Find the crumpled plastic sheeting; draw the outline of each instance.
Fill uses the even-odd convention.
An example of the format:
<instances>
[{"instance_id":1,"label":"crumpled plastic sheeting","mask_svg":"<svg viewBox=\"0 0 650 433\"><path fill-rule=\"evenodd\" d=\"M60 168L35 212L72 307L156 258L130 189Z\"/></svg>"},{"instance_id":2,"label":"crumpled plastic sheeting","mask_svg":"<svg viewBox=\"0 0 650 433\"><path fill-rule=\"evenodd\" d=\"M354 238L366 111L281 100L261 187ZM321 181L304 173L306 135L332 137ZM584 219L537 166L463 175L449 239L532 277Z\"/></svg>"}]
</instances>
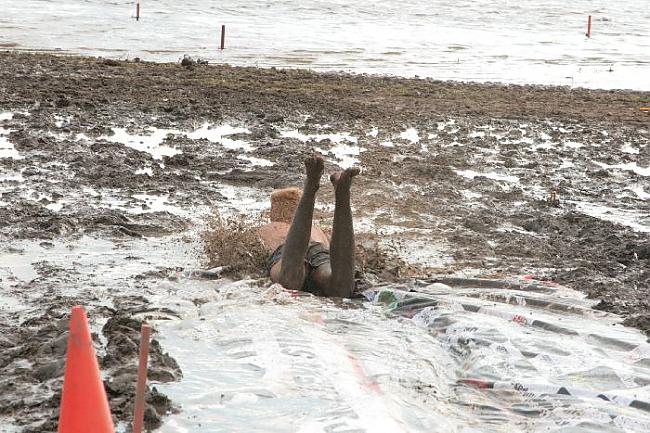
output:
<instances>
[{"instance_id":1,"label":"crumpled plastic sheeting","mask_svg":"<svg viewBox=\"0 0 650 433\"><path fill-rule=\"evenodd\" d=\"M572 407L573 414L564 421L568 425L595 424L620 428L629 431L642 431L648 428L650 417L650 345L638 331L620 326L617 316L585 308L586 302L581 295L559 286L547 290L548 294L527 298L525 294L512 294L513 283L505 280L500 285L490 281L489 288L475 280L477 287L472 289L470 284L457 289L440 283L418 288L370 290L365 293L366 298L375 303L386 305L390 314L411 318L412 322L428 331L456 357L462 366L457 384L482 390L502 410L548 418L561 407Z\"/></svg>"},{"instance_id":2,"label":"crumpled plastic sheeting","mask_svg":"<svg viewBox=\"0 0 650 433\"><path fill-rule=\"evenodd\" d=\"M367 291L368 301L334 301L251 281L197 283L181 279L173 282L159 302L182 312L183 319L160 322L156 325L163 345L184 369L182 382L156 385L182 407L182 412L168 417L160 432L389 432L616 431L650 431L650 414L641 406L649 400L650 354L645 338L636 330L620 326L618 317L596 311L592 316L582 295L561 287L531 292L510 284L509 288L458 286L422 283L405 286L386 286ZM540 302L511 301L517 294Z\"/></svg>"}]
</instances>

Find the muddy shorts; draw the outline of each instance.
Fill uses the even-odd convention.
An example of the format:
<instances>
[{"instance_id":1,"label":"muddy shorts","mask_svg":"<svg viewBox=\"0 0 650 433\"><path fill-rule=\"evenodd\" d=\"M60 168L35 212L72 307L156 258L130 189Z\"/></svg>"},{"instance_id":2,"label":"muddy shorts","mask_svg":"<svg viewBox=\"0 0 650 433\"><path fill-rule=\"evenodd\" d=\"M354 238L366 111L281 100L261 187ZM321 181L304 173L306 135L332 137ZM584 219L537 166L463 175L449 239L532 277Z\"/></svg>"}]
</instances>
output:
<instances>
[{"instance_id":1,"label":"muddy shorts","mask_svg":"<svg viewBox=\"0 0 650 433\"><path fill-rule=\"evenodd\" d=\"M309 272L306 277L304 287L301 289L306 292L317 293L319 289L313 286L310 276L311 272L326 263L330 263L330 255L329 250L326 246L319 242L310 241L304 260L309 266ZM269 275L272 268L282 257L284 246L284 244L278 247L270 256L266 263L266 267L267 275Z\"/></svg>"}]
</instances>

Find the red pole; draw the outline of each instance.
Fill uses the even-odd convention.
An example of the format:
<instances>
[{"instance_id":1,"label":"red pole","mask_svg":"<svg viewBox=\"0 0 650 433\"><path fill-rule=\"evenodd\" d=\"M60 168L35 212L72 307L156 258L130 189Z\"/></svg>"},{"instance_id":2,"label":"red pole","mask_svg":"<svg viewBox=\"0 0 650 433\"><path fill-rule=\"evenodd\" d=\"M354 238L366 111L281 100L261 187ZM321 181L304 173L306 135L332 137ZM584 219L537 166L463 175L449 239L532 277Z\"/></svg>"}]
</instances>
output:
<instances>
[{"instance_id":1,"label":"red pole","mask_svg":"<svg viewBox=\"0 0 650 433\"><path fill-rule=\"evenodd\" d=\"M151 331L151 326L146 324L142 324L141 329L141 335L139 355L139 364L136 391L135 405L133 426L132 433L141 433L142 431L145 403L145 391L147 375L147 366L149 350L149 346Z\"/></svg>"},{"instance_id":2,"label":"red pole","mask_svg":"<svg viewBox=\"0 0 650 433\"><path fill-rule=\"evenodd\" d=\"M221 42L220 49L223 50L225 45L225 25L222 25L221 30Z\"/></svg>"},{"instance_id":3,"label":"red pole","mask_svg":"<svg viewBox=\"0 0 650 433\"><path fill-rule=\"evenodd\" d=\"M589 38L591 37L592 21L592 17L590 14L588 17L588 24L586 36Z\"/></svg>"},{"instance_id":4,"label":"red pole","mask_svg":"<svg viewBox=\"0 0 650 433\"><path fill-rule=\"evenodd\" d=\"M138 1L136 5L136 20L139 21L140 13L140 2Z\"/></svg>"}]
</instances>

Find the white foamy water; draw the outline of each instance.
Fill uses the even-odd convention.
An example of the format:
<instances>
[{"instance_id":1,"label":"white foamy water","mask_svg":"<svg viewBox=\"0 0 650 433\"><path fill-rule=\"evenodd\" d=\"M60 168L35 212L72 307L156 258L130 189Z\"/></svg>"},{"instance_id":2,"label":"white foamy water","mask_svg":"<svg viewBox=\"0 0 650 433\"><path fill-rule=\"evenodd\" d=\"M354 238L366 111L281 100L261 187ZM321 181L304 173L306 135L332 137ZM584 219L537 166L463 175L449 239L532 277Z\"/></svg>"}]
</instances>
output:
<instances>
[{"instance_id":1,"label":"white foamy water","mask_svg":"<svg viewBox=\"0 0 650 433\"><path fill-rule=\"evenodd\" d=\"M515 83L536 83L605 88L649 89L650 9L646 0L624 0L613 2L605 0L545 1L468 0L431 2L417 1L308 0L262 1L238 0L222 3L203 0L142 0L140 22L133 19L135 8L134 1L72 0L4 0L0 22L0 46L21 49L59 50L76 53L126 58L140 57L151 60L176 61L186 53L213 61L241 65L290 67L427 77L442 79ZM226 25L226 50L218 50L221 25ZM588 14L593 16L592 39L585 38Z\"/></svg>"}]
</instances>

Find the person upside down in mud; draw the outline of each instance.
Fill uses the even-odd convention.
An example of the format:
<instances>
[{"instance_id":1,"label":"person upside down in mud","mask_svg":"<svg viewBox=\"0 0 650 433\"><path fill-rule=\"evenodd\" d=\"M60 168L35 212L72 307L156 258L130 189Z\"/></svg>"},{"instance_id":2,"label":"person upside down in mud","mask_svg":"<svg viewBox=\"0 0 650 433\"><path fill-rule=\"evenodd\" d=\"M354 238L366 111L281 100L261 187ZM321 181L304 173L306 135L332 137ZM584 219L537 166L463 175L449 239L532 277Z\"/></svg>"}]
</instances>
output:
<instances>
[{"instance_id":1,"label":"person upside down in mud","mask_svg":"<svg viewBox=\"0 0 650 433\"><path fill-rule=\"evenodd\" d=\"M350 297L354 286L354 253L355 247L352 217L350 205L350 190L352 178L360 173L360 168L350 168L329 176L335 190L335 207L331 242L323 231L312 223L316 193L320 186L320 181L324 168L324 160L318 156L313 156L305 160L306 177L302 192L297 188L288 188L272 192L271 199L270 223L260 228L258 232L270 254L267 264L267 270L272 281L292 290L302 290L323 296Z\"/></svg>"}]
</instances>

